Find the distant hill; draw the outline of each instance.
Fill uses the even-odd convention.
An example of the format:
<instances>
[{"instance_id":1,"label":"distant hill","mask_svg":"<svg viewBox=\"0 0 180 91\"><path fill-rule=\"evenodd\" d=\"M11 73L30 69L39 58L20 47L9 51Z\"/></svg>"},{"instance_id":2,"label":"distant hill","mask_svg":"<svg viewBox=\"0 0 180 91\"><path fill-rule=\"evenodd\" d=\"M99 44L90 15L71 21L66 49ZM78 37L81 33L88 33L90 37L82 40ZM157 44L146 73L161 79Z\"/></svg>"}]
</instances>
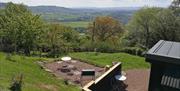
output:
<instances>
[{"instance_id":1,"label":"distant hill","mask_svg":"<svg viewBox=\"0 0 180 91\"><path fill-rule=\"evenodd\" d=\"M30 9L35 13L53 13L66 12L75 12L71 9L63 7L51 6L29 6L29 10Z\"/></svg>"},{"instance_id":2,"label":"distant hill","mask_svg":"<svg viewBox=\"0 0 180 91\"><path fill-rule=\"evenodd\" d=\"M4 8L6 5L6 3L1 3L0 1L0 8Z\"/></svg>"},{"instance_id":3,"label":"distant hill","mask_svg":"<svg viewBox=\"0 0 180 91\"><path fill-rule=\"evenodd\" d=\"M110 16L119 20L124 23L127 23L128 21L131 17L134 12L140 9L140 8L127 7L109 8L68 8L53 6L37 6L33 7L29 7L33 12L37 14L41 14L44 19L50 22L68 22L85 21L90 21L94 19L95 17L100 16Z\"/></svg>"},{"instance_id":4,"label":"distant hill","mask_svg":"<svg viewBox=\"0 0 180 91\"><path fill-rule=\"evenodd\" d=\"M85 21L90 21L96 17L99 16L110 16L119 20L124 23L127 23L131 17L134 12L140 9L139 7L122 7L104 8L72 8L68 8L56 6L28 6L28 7L32 12L36 14L40 14L44 20L48 21L49 22L68 22ZM5 7L6 3L0 3L0 8L1 8Z\"/></svg>"}]
</instances>

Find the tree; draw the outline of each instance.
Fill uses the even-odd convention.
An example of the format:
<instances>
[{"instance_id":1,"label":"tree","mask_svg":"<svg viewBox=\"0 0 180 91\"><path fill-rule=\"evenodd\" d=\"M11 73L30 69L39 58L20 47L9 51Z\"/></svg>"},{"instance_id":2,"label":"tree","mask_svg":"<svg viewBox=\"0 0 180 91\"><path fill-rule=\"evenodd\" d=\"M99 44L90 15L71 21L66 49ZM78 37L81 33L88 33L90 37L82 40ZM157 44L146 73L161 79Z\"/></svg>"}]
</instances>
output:
<instances>
[{"instance_id":1,"label":"tree","mask_svg":"<svg viewBox=\"0 0 180 91\"><path fill-rule=\"evenodd\" d=\"M176 15L174 15L173 11L168 9L165 9L161 11L157 14L156 18L156 22L155 20L153 27L152 25L152 29L155 31L153 31L153 35L152 37L154 42L153 44L158 41L161 40L177 41L180 41L180 37L179 36L180 32L179 28L180 30L180 25L179 21L180 22L177 18Z\"/></svg>"},{"instance_id":2,"label":"tree","mask_svg":"<svg viewBox=\"0 0 180 91\"><path fill-rule=\"evenodd\" d=\"M29 55L31 50L37 45L37 41L38 41L40 37L39 35L42 33L43 29L43 24L42 20L41 20L39 15L35 15L31 13L32 12L28 10L27 7L21 4L18 4L8 3L4 10L4 13L0 15L0 28L3 32L4 36L3 37L3 43L5 47L9 46L7 50L11 49L11 51L15 51L17 52L22 50L26 55Z\"/></svg>"},{"instance_id":3,"label":"tree","mask_svg":"<svg viewBox=\"0 0 180 91\"><path fill-rule=\"evenodd\" d=\"M70 51L72 51L70 50L79 46L78 43L78 33L76 31L72 30L72 28L60 25L61 24L50 24L48 25L49 29L47 33L47 39L46 37L47 42L46 42L49 47L51 51L50 50L50 55L54 57L58 57L61 54L65 54Z\"/></svg>"},{"instance_id":4,"label":"tree","mask_svg":"<svg viewBox=\"0 0 180 91\"><path fill-rule=\"evenodd\" d=\"M112 17L105 16L103 17L96 17L96 19L90 24L88 28L88 32L91 36L92 37L92 41L94 41L96 38L96 41L100 41L103 42L107 41L107 40L112 38L113 37L118 36L118 37L122 35L124 31L124 30L121 23L118 21L112 18Z\"/></svg>"},{"instance_id":5,"label":"tree","mask_svg":"<svg viewBox=\"0 0 180 91\"><path fill-rule=\"evenodd\" d=\"M175 15L180 16L180 0L173 0L169 8L172 9Z\"/></svg>"},{"instance_id":6,"label":"tree","mask_svg":"<svg viewBox=\"0 0 180 91\"><path fill-rule=\"evenodd\" d=\"M60 48L62 44L60 43L63 43L61 37L63 36L60 35L61 31L60 33L60 28L59 24L52 24L50 25L49 26L49 30L47 34L47 44L49 44L50 48L51 52L50 50L51 53L50 54L54 57L56 57L56 54L60 54L59 50L60 52Z\"/></svg>"},{"instance_id":7,"label":"tree","mask_svg":"<svg viewBox=\"0 0 180 91\"><path fill-rule=\"evenodd\" d=\"M180 26L180 0L173 0L169 8L171 9L176 16L176 21L178 21L179 22L178 26L179 24ZM178 34L179 34L180 37L180 30ZM179 41L180 41L180 40L179 39Z\"/></svg>"},{"instance_id":8,"label":"tree","mask_svg":"<svg viewBox=\"0 0 180 91\"><path fill-rule=\"evenodd\" d=\"M127 26L129 31L130 31L130 33L129 37L131 37L131 39L135 40L134 42L142 44L142 46L146 46L144 47L149 48L151 47L150 45L151 37L150 37L152 33L152 27L151 29L153 22L154 24L155 15L156 17L157 12L158 12L162 9L156 8L149 8L145 7L135 13L133 16L132 20L129 22ZM133 36L135 37L132 37Z\"/></svg>"},{"instance_id":9,"label":"tree","mask_svg":"<svg viewBox=\"0 0 180 91\"><path fill-rule=\"evenodd\" d=\"M160 40L178 41L180 41L180 36L179 38L180 33L179 28L180 30L180 21L173 12L173 11L169 9L153 8L144 8L146 9L142 9L135 14L130 22L127 27L128 27L129 32L129 36L128 37L130 41L131 39L132 45L139 45L148 48L152 47L154 44Z\"/></svg>"}]
</instances>

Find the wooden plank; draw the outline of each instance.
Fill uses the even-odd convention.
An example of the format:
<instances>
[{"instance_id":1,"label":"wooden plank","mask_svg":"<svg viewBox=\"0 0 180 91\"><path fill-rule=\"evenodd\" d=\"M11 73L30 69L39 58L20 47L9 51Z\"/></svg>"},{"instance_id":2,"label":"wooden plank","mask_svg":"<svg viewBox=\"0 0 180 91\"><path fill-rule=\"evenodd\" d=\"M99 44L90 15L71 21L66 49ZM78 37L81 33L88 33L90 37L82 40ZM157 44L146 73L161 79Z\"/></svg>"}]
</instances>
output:
<instances>
[{"instance_id":1,"label":"wooden plank","mask_svg":"<svg viewBox=\"0 0 180 91\"><path fill-rule=\"evenodd\" d=\"M164 75L162 76L161 85L164 85L165 84L165 80L166 76Z\"/></svg>"},{"instance_id":2,"label":"wooden plank","mask_svg":"<svg viewBox=\"0 0 180 91\"><path fill-rule=\"evenodd\" d=\"M88 88L94 84L94 81L91 81L83 87L82 91L93 91Z\"/></svg>"},{"instance_id":3,"label":"wooden plank","mask_svg":"<svg viewBox=\"0 0 180 91\"><path fill-rule=\"evenodd\" d=\"M177 87L180 89L180 79L178 79Z\"/></svg>"},{"instance_id":4,"label":"wooden plank","mask_svg":"<svg viewBox=\"0 0 180 91\"><path fill-rule=\"evenodd\" d=\"M179 89L180 89L180 80L176 78L171 77L163 75L161 82L161 86L162 85L174 88Z\"/></svg>"},{"instance_id":5,"label":"wooden plank","mask_svg":"<svg viewBox=\"0 0 180 91\"><path fill-rule=\"evenodd\" d=\"M168 76L165 76L164 83L164 85L166 85L168 81Z\"/></svg>"},{"instance_id":6,"label":"wooden plank","mask_svg":"<svg viewBox=\"0 0 180 91\"><path fill-rule=\"evenodd\" d=\"M172 77L171 76L170 85L168 86L173 87L174 82L174 78Z\"/></svg>"},{"instance_id":7,"label":"wooden plank","mask_svg":"<svg viewBox=\"0 0 180 91\"><path fill-rule=\"evenodd\" d=\"M173 87L176 88L178 87L176 87L177 81L176 77L174 80Z\"/></svg>"},{"instance_id":8,"label":"wooden plank","mask_svg":"<svg viewBox=\"0 0 180 91\"><path fill-rule=\"evenodd\" d=\"M170 82L170 78L171 77L167 76L167 81L166 86L169 86Z\"/></svg>"},{"instance_id":9,"label":"wooden plank","mask_svg":"<svg viewBox=\"0 0 180 91\"><path fill-rule=\"evenodd\" d=\"M95 80L95 84L96 84L102 80L104 78L111 72L115 69L120 66L121 68L121 62L118 62L117 64L112 67L102 75ZM120 70L121 70L121 69L120 68Z\"/></svg>"}]
</instances>

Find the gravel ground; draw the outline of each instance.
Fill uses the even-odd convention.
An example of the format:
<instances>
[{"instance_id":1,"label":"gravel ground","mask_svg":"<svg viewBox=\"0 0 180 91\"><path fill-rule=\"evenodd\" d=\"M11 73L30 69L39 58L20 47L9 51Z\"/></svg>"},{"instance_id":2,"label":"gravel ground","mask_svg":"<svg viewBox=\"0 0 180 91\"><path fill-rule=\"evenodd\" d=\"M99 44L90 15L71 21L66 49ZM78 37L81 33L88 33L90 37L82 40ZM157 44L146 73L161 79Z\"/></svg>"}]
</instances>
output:
<instances>
[{"instance_id":1,"label":"gravel ground","mask_svg":"<svg viewBox=\"0 0 180 91\"><path fill-rule=\"evenodd\" d=\"M127 90L128 91L148 91L149 78L150 70L140 69L133 69L135 70L130 70L126 71L127 80L124 82L128 85Z\"/></svg>"}]
</instances>

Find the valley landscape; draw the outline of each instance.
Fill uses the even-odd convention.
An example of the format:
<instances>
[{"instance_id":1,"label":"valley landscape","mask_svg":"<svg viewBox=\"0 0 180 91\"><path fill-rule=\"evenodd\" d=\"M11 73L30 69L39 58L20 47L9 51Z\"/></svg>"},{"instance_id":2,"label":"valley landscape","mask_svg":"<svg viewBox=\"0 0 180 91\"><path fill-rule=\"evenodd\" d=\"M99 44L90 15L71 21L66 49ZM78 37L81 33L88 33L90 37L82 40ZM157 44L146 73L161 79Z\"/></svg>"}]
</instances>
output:
<instances>
[{"instance_id":1,"label":"valley landscape","mask_svg":"<svg viewBox=\"0 0 180 91\"><path fill-rule=\"evenodd\" d=\"M84 32L88 26L90 22L98 16L110 16L117 19L123 23L123 24L127 24L130 19L135 12L141 8L142 7L122 7L104 8L95 8L97 7L91 8L70 8L54 6L28 6L29 9L35 14L37 14L41 16L41 18L47 22L55 23L59 23L64 25L72 27L76 30L82 32ZM0 3L0 7L5 7L6 3Z\"/></svg>"},{"instance_id":2,"label":"valley landscape","mask_svg":"<svg viewBox=\"0 0 180 91\"><path fill-rule=\"evenodd\" d=\"M57 1L36 1L32 0L28 1L24 0L6 0L0 2L0 91L156 91L179 91L179 87L177 86L173 88L164 80L160 81L161 79L165 79L166 75L171 76L176 80L171 80L171 83L176 84L180 84L178 80L180 76L179 73L179 65L178 61L173 62L180 59L180 52L178 51L180 39L180 0L168 1L148 1L144 0L140 1L133 1L129 0L125 1L117 0L107 0L103 1L99 0L93 0L88 3L81 0ZM152 62L148 59L156 59L157 56L157 62ZM148 85L156 83L156 86ZM164 60L160 60L161 56ZM168 72L170 68L172 72ZM164 55L168 57L163 58ZM167 59L172 59L171 61Z\"/></svg>"}]
</instances>

